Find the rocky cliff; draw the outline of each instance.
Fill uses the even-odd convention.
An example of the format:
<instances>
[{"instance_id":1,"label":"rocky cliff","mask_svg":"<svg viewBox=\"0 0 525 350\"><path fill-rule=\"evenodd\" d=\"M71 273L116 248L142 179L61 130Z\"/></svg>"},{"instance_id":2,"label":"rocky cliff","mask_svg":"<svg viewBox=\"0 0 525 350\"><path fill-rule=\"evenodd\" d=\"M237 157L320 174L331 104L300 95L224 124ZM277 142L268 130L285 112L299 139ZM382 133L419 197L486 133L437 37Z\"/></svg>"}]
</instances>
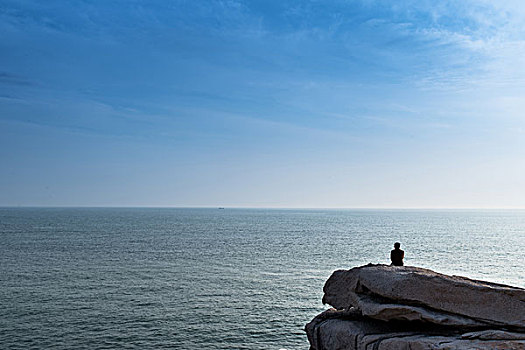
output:
<instances>
[{"instance_id":1,"label":"rocky cliff","mask_svg":"<svg viewBox=\"0 0 525 350\"><path fill-rule=\"evenodd\" d=\"M443 275L430 270L414 267L399 267L372 264L348 270L335 271L325 284L323 302L334 307L319 315L306 325L306 330L312 350L411 349L525 349L525 289L470 279L463 277Z\"/></svg>"}]
</instances>

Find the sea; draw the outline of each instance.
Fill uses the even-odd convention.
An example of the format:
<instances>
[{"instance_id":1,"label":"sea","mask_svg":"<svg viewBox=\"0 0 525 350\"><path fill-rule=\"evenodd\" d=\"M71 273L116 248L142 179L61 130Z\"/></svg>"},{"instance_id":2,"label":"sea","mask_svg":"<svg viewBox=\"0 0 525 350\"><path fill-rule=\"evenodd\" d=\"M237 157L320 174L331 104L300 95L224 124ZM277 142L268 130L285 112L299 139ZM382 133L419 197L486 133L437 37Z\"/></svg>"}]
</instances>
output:
<instances>
[{"instance_id":1,"label":"sea","mask_svg":"<svg viewBox=\"0 0 525 350\"><path fill-rule=\"evenodd\" d=\"M389 264L389 253L395 241L400 242L405 252L405 264L427 268L443 273L525 287L525 211L513 210L343 210L140 208L0 208L0 349L309 349L304 327L315 315L330 307L321 303L324 283L334 270L346 269L371 263Z\"/></svg>"}]
</instances>

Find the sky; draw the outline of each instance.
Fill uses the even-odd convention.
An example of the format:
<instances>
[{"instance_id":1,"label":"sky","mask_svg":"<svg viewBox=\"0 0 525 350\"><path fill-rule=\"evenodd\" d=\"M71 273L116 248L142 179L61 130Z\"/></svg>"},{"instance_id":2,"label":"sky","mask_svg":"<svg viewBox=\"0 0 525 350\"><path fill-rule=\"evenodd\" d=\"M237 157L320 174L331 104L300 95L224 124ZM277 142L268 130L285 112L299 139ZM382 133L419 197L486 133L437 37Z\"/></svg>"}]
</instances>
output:
<instances>
[{"instance_id":1,"label":"sky","mask_svg":"<svg viewBox=\"0 0 525 350\"><path fill-rule=\"evenodd\" d=\"M64 1L0 0L0 206L130 206L342 208L525 208L525 8L520 1L375 1L369 0L283 1L76 0Z\"/></svg>"}]
</instances>

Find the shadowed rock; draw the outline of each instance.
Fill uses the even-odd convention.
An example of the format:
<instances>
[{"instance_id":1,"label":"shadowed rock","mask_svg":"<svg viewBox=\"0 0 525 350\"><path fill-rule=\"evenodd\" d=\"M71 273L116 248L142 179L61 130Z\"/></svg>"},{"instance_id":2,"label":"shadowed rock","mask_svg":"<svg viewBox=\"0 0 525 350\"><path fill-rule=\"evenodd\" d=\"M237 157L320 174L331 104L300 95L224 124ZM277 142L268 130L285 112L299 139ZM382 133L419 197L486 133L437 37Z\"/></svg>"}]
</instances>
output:
<instances>
[{"instance_id":1,"label":"shadowed rock","mask_svg":"<svg viewBox=\"0 0 525 350\"><path fill-rule=\"evenodd\" d=\"M453 349L457 350L478 349L498 349L525 350L524 334L490 331L462 334L457 332L443 330L439 331L423 330L405 325L405 332L401 324L391 325L387 322L375 321L366 318L358 319L337 318L315 319L306 326L311 350L394 350Z\"/></svg>"}]
</instances>

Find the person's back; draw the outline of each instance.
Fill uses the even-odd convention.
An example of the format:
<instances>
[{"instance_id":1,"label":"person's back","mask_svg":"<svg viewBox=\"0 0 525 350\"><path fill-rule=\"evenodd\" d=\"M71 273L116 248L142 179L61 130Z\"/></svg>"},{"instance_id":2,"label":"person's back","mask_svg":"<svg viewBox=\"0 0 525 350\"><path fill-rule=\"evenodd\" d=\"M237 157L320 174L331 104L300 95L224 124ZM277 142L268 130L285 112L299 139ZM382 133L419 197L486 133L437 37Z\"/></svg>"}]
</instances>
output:
<instances>
[{"instance_id":1,"label":"person's back","mask_svg":"<svg viewBox=\"0 0 525 350\"><path fill-rule=\"evenodd\" d=\"M394 245L394 247L395 249L391 251L390 258L391 256L392 265L397 266L403 266L404 251L400 249L400 243L396 242Z\"/></svg>"}]
</instances>

